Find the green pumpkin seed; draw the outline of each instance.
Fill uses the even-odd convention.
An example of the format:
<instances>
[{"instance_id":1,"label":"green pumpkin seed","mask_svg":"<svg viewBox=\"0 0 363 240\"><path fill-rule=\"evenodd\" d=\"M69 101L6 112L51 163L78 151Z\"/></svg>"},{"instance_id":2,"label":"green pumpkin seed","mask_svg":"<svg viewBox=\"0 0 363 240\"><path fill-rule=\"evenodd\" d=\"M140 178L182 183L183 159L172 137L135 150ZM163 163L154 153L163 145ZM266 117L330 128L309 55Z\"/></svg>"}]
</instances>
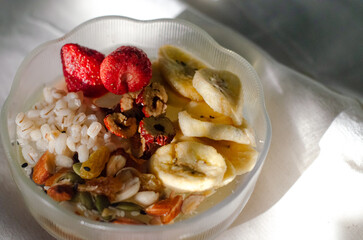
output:
<instances>
[{"instance_id":1,"label":"green pumpkin seed","mask_svg":"<svg viewBox=\"0 0 363 240\"><path fill-rule=\"evenodd\" d=\"M115 213L116 212L108 208L104 208L101 214L102 219L106 221L110 221L114 219L116 215Z\"/></svg>"},{"instance_id":2,"label":"green pumpkin seed","mask_svg":"<svg viewBox=\"0 0 363 240\"><path fill-rule=\"evenodd\" d=\"M94 205L91 194L88 192L79 192L74 196L73 201L78 202L85 206L88 210L90 210L94 209Z\"/></svg>"},{"instance_id":3,"label":"green pumpkin seed","mask_svg":"<svg viewBox=\"0 0 363 240\"><path fill-rule=\"evenodd\" d=\"M72 165L74 172L78 175L80 175L80 171L82 164L83 163L80 162L73 164L73 167Z\"/></svg>"},{"instance_id":4,"label":"green pumpkin seed","mask_svg":"<svg viewBox=\"0 0 363 240\"><path fill-rule=\"evenodd\" d=\"M64 180L68 180L74 184L77 183L81 183L85 181L80 177L80 176L73 172L68 172L66 173L62 176L59 178L57 182L63 181Z\"/></svg>"},{"instance_id":5,"label":"green pumpkin seed","mask_svg":"<svg viewBox=\"0 0 363 240\"><path fill-rule=\"evenodd\" d=\"M110 203L107 197L103 195L96 195L94 198L94 203L97 210L101 213L102 213L104 209L108 207L110 204Z\"/></svg>"},{"instance_id":6,"label":"green pumpkin seed","mask_svg":"<svg viewBox=\"0 0 363 240\"><path fill-rule=\"evenodd\" d=\"M140 206L134 203L130 202L121 202L113 204L114 207L121 210L128 211L138 211L143 210L143 207Z\"/></svg>"}]
</instances>

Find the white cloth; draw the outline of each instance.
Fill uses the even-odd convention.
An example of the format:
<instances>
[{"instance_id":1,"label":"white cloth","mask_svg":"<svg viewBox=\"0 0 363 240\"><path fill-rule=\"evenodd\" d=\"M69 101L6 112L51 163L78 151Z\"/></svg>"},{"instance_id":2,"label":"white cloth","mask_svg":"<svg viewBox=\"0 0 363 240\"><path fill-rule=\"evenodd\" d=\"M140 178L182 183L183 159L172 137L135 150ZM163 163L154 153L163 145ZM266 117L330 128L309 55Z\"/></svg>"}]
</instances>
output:
<instances>
[{"instance_id":1,"label":"white cloth","mask_svg":"<svg viewBox=\"0 0 363 240\"><path fill-rule=\"evenodd\" d=\"M256 69L263 84L267 109L272 123L272 143L264 166L251 198L242 212L230 228L219 236L217 240L233 240L246 239L250 240L293 239L359 239L363 237L363 223L362 219L363 207L363 194L361 190L363 182L363 111L359 102L351 98L333 92L311 79L281 65L267 56L259 49L243 37L209 20L189 12L182 17L201 26L223 45L244 56Z\"/></svg>"},{"instance_id":2,"label":"white cloth","mask_svg":"<svg viewBox=\"0 0 363 240\"><path fill-rule=\"evenodd\" d=\"M359 239L363 234L363 193L362 189L363 179L363 117L361 105L354 99L334 93L316 82L276 62L257 47L242 36L209 19L205 18L175 1L151 1L143 0L131 5L127 8L113 7L118 1L106 1L110 4L97 5L95 1L17 1L4 1L0 10L0 60L1 64L0 79L2 86L0 90L0 104L2 105L8 93L17 67L26 53L41 43L59 37L84 21L97 16L115 14L142 19L148 19L166 17L179 17L190 21L203 28L222 45L242 55L254 66L260 77L264 88L267 109L272 123L273 133L271 147L254 192L241 214L227 231L218 236L217 240L293 239ZM0 239L51 239L50 235L43 230L33 219L27 211L8 170L2 145L0 151L2 168L0 168ZM134 11L141 4L154 11Z\"/></svg>"}]
</instances>

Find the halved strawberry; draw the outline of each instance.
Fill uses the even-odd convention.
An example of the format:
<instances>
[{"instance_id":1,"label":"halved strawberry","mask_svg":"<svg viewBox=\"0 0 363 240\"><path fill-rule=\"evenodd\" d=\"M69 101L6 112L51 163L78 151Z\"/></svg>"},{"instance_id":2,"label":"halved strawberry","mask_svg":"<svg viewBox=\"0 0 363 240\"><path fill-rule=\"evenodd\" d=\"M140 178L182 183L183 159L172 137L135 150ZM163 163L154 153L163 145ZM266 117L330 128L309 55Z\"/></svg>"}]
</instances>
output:
<instances>
[{"instance_id":1,"label":"halved strawberry","mask_svg":"<svg viewBox=\"0 0 363 240\"><path fill-rule=\"evenodd\" d=\"M151 78L152 74L151 63L147 56L145 52L138 48L130 46L122 46L114 51L105 58L102 63L100 69L100 73L101 79L106 89L115 94L122 94L130 92L134 92L139 90L146 86L149 82Z\"/></svg>"},{"instance_id":2,"label":"halved strawberry","mask_svg":"<svg viewBox=\"0 0 363 240\"><path fill-rule=\"evenodd\" d=\"M61 50L61 59L63 67L63 72L67 86L68 91L72 92L83 91L84 95L88 97L99 97L107 92L100 78L100 66L104 58L103 54L95 50L84 47L77 44L70 43L64 45Z\"/></svg>"}]
</instances>

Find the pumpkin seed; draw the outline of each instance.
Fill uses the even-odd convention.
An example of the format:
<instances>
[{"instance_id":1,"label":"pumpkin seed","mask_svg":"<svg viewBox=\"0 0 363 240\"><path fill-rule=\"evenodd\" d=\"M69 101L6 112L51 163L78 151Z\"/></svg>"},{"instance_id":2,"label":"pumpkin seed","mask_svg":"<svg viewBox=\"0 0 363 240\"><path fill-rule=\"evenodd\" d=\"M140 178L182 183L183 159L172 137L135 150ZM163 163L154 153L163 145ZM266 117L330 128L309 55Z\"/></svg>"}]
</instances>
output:
<instances>
[{"instance_id":1,"label":"pumpkin seed","mask_svg":"<svg viewBox=\"0 0 363 240\"><path fill-rule=\"evenodd\" d=\"M73 172L68 172L63 175L63 176L59 178L57 182L63 181L64 180L68 180L74 184L77 183L81 183L85 181L80 177L80 176Z\"/></svg>"},{"instance_id":2,"label":"pumpkin seed","mask_svg":"<svg viewBox=\"0 0 363 240\"><path fill-rule=\"evenodd\" d=\"M74 196L73 201L78 202L85 206L88 210L90 210L94 209L94 205L91 194L88 192L79 192Z\"/></svg>"},{"instance_id":3,"label":"pumpkin seed","mask_svg":"<svg viewBox=\"0 0 363 240\"><path fill-rule=\"evenodd\" d=\"M78 175L80 175L80 171L82 164L83 163L80 162L73 164L73 171Z\"/></svg>"},{"instance_id":4,"label":"pumpkin seed","mask_svg":"<svg viewBox=\"0 0 363 240\"><path fill-rule=\"evenodd\" d=\"M110 204L110 203L107 197L103 195L96 195L94 198L94 203L97 210L101 213L102 213L104 209L108 207Z\"/></svg>"},{"instance_id":5,"label":"pumpkin seed","mask_svg":"<svg viewBox=\"0 0 363 240\"><path fill-rule=\"evenodd\" d=\"M115 213L116 212L108 208L104 208L101 214L102 219L106 221L110 221L114 219L116 215Z\"/></svg>"},{"instance_id":6,"label":"pumpkin seed","mask_svg":"<svg viewBox=\"0 0 363 240\"><path fill-rule=\"evenodd\" d=\"M143 206L142 208L140 205L130 202L117 202L119 203L112 204L115 208L126 211L138 211L143 210Z\"/></svg>"}]
</instances>

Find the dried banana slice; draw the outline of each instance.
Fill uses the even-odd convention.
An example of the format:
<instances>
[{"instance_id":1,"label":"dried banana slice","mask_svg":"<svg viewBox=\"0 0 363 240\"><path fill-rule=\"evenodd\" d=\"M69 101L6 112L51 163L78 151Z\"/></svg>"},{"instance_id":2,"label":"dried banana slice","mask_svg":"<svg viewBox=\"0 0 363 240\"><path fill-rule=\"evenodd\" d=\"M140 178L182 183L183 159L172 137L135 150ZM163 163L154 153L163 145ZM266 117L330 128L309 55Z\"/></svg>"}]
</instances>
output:
<instances>
[{"instance_id":1,"label":"dried banana slice","mask_svg":"<svg viewBox=\"0 0 363 240\"><path fill-rule=\"evenodd\" d=\"M198 92L194 88L192 82L195 72L198 70L206 67L202 62L194 58L182 50L174 46L166 45L161 47L159 51L159 64L162 75L167 82L179 93L183 96L190 99L201 102L202 98Z\"/></svg>"},{"instance_id":2,"label":"dried banana slice","mask_svg":"<svg viewBox=\"0 0 363 240\"><path fill-rule=\"evenodd\" d=\"M195 74L192 82L194 87L198 93L202 96L204 100L213 110L226 116L231 117L235 125L238 126L242 124L243 118L243 92L242 83L238 77L234 74L228 71L220 71L207 68L203 68L205 69L198 70Z\"/></svg>"},{"instance_id":3,"label":"dried banana slice","mask_svg":"<svg viewBox=\"0 0 363 240\"><path fill-rule=\"evenodd\" d=\"M164 185L178 192L201 192L212 188L221 184L227 168L224 158L213 147L197 142L188 141L188 142L171 143L158 149L154 155L150 158L151 169L158 178L162 181Z\"/></svg>"}]
</instances>

